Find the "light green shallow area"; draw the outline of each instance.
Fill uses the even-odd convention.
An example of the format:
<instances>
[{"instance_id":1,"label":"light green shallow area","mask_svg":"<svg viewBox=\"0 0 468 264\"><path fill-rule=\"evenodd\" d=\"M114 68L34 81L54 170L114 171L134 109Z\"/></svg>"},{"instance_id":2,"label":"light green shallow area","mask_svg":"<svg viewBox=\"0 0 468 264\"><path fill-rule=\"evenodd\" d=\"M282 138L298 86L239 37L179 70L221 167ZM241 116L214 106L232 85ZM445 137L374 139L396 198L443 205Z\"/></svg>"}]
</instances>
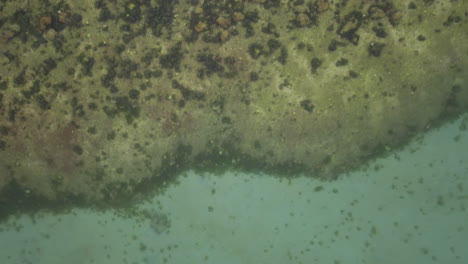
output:
<instances>
[{"instance_id":1,"label":"light green shallow area","mask_svg":"<svg viewBox=\"0 0 468 264\"><path fill-rule=\"evenodd\" d=\"M367 171L357 172L333 182L324 182L311 178L298 178L287 181L268 176L227 172L220 176L187 172L180 176L180 184L168 188L164 194L154 196L146 202L127 209L140 216L124 215L117 211L97 212L75 209L68 213L55 215L40 212L33 220L26 216L12 218L1 225L0 240L0 263L16 264L25 263L45 264L66 263L251 263L364 263L368 264L417 263L468 263L466 248L468 233L468 176L468 135L466 131L468 114L458 120L415 140L404 149L369 164Z\"/></svg>"}]
</instances>

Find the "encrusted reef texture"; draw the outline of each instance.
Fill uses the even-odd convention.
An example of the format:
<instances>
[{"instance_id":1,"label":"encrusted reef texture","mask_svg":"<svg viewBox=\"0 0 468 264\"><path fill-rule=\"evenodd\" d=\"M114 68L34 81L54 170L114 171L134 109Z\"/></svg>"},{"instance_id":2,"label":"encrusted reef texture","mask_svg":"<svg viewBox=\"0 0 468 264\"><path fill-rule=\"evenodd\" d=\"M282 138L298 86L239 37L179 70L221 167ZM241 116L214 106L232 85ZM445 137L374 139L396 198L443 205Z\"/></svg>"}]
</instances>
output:
<instances>
[{"instance_id":1,"label":"encrusted reef texture","mask_svg":"<svg viewBox=\"0 0 468 264\"><path fill-rule=\"evenodd\" d=\"M328 179L357 166L375 155L396 146L440 120L466 110L468 103L468 1L424 0L289 0L215 0L45 1L2 1L0 7L0 191L7 194L11 188L26 195L54 200L76 197L89 201L101 201L132 193L151 183L162 185L180 171L188 168L213 169L235 168L254 169L290 176L303 172Z\"/></svg>"}]
</instances>

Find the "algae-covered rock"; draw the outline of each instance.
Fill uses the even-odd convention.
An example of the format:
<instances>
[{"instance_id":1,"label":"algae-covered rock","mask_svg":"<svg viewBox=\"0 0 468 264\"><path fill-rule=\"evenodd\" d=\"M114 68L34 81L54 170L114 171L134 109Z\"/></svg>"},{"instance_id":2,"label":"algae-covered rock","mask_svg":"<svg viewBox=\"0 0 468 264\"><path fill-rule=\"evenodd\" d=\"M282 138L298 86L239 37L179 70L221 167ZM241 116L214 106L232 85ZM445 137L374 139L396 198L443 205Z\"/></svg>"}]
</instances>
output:
<instances>
[{"instance_id":1,"label":"algae-covered rock","mask_svg":"<svg viewBox=\"0 0 468 264\"><path fill-rule=\"evenodd\" d=\"M71 198L91 202L110 201L136 193L146 186L162 186L182 170L191 168L207 170L230 169L258 170L289 177L304 174L333 180L341 173L360 166L375 155L401 145L416 134L466 110L468 105L468 5L467 1L389 0L372 1L290 0L243 1L239 0L152 1L47 1L0 1L0 191L3 205L32 197L63 201Z\"/></svg>"}]
</instances>

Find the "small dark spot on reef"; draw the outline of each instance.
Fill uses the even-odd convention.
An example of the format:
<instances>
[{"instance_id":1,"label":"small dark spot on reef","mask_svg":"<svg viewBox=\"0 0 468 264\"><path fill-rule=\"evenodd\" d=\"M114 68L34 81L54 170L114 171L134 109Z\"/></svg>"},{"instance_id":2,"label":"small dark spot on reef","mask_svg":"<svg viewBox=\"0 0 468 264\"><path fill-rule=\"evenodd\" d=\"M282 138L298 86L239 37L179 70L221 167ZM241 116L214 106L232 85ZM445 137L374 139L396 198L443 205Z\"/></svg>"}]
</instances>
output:
<instances>
[{"instance_id":1,"label":"small dark spot on reef","mask_svg":"<svg viewBox=\"0 0 468 264\"><path fill-rule=\"evenodd\" d=\"M342 47L347 45L343 42L338 41L336 40L332 40L329 45L328 48L328 50L332 52L332 51L336 51L338 47Z\"/></svg>"},{"instance_id":2,"label":"small dark spot on reef","mask_svg":"<svg viewBox=\"0 0 468 264\"><path fill-rule=\"evenodd\" d=\"M252 10L254 11L249 11L245 13L245 17L244 21L248 22L249 23L256 23L258 22L260 18L257 10Z\"/></svg>"},{"instance_id":3,"label":"small dark spot on reef","mask_svg":"<svg viewBox=\"0 0 468 264\"><path fill-rule=\"evenodd\" d=\"M65 36L61 35L57 35L54 39L52 43L54 48L55 48L56 52L58 52L62 53L63 51L63 47L66 41L65 38Z\"/></svg>"},{"instance_id":4,"label":"small dark spot on reef","mask_svg":"<svg viewBox=\"0 0 468 264\"><path fill-rule=\"evenodd\" d=\"M121 18L125 21L129 23L133 23L137 22L141 19L142 15L141 14L140 1L132 0L134 1L127 1L124 6L124 11L121 15Z\"/></svg>"},{"instance_id":5,"label":"small dark spot on reef","mask_svg":"<svg viewBox=\"0 0 468 264\"><path fill-rule=\"evenodd\" d=\"M14 54L8 51L5 51L3 54L8 60L10 63L16 60L17 59L17 55Z\"/></svg>"},{"instance_id":6,"label":"small dark spot on reef","mask_svg":"<svg viewBox=\"0 0 468 264\"><path fill-rule=\"evenodd\" d=\"M372 29L377 37L381 38L385 38L387 35L387 34L384 29L380 27L374 26Z\"/></svg>"},{"instance_id":7,"label":"small dark spot on reef","mask_svg":"<svg viewBox=\"0 0 468 264\"><path fill-rule=\"evenodd\" d=\"M277 40L275 39L272 39L268 40L267 44L269 49L269 53L271 54L272 53L276 50L281 47L281 43Z\"/></svg>"},{"instance_id":8,"label":"small dark spot on reef","mask_svg":"<svg viewBox=\"0 0 468 264\"><path fill-rule=\"evenodd\" d=\"M371 44L370 42L368 49L369 55L376 57L380 57L381 54L383 49L385 46L386 45L382 43L372 42Z\"/></svg>"},{"instance_id":9,"label":"small dark spot on reef","mask_svg":"<svg viewBox=\"0 0 468 264\"><path fill-rule=\"evenodd\" d=\"M264 4L265 9L273 8L277 8L280 7L281 3L281 0L269 0L267 1L262 1L264 2L263 6Z\"/></svg>"},{"instance_id":10,"label":"small dark spot on reef","mask_svg":"<svg viewBox=\"0 0 468 264\"><path fill-rule=\"evenodd\" d=\"M115 99L115 103L116 109L112 110L106 107L103 109L107 115L108 114L111 118L112 117L119 112L124 113L128 123L132 123L134 119L139 117L140 112L140 108L139 107L136 103L132 103L129 99L128 97L124 96L120 97L116 97Z\"/></svg>"},{"instance_id":11,"label":"small dark spot on reef","mask_svg":"<svg viewBox=\"0 0 468 264\"><path fill-rule=\"evenodd\" d=\"M83 154L83 150L81 146L77 145L75 145L72 147L72 151L76 153L77 155L81 155Z\"/></svg>"},{"instance_id":12,"label":"small dark spot on reef","mask_svg":"<svg viewBox=\"0 0 468 264\"><path fill-rule=\"evenodd\" d=\"M78 28L83 26L82 21L82 15L74 13L73 12L70 16L69 21L68 20L67 25L71 27L75 27Z\"/></svg>"},{"instance_id":13,"label":"small dark spot on reef","mask_svg":"<svg viewBox=\"0 0 468 264\"><path fill-rule=\"evenodd\" d=\"M234 65L236 62L236 58L232 56L226 56L228 57L224 58L224 63L228 65Z\"/></svg>"},{"instance_id":14,"label":"small dark spot on reef","mask_svg":"<svg viewBox=\"0 0 468 264\"><path fill-rule=\"evenodd\" d=\"M145 70L144 73L144 77L147 78L158 78L162 76L163 74L164 73L160 70L151 71L149 70Z\"/></svg>"},{"instance_id":15,"label":"small dark spot on reef","mask_svg":"<svg viewBox=\"0 0 468 264\"><path fill-rule=\"evenodd\" d=\"M115 84L111 84L109 88L109 91L114 94L118 92L119 90Z\"/></svg>"},{"instance_id":16,"label":"small dark spot on reef","mask_svg":"<svg viewBox=\"0 0 468 264\"><path fill-rule=\"evenodd\" d=\"M462 90L461 86L457 85L453 86L451 92L446 100L445 105L445 112L448 113L449 113L460 107L459 103L457 100L458 97L459 99L458 92L459 94Z\"/></svg>"},{"instance_id":17,"label":"small dark spot on reef","mask_svg":"<svg viewBox=\"0 0 468 264\"><path fill-rule=\"evenodd\" d=\"M359 74L357 72L353 71L349 71L349 73L350 77L355 78L359 77Z\"/></svg>"},{"instance_id":18,"label":"small dark spot on reef","mask_svg":"<svg viewBox=\"0 0 468 264\"><path fill-rule=\"evenodd\" d=\"M336 63L337 68L338 67L347 65L348 64L348 60L344 58L339 59Z\"/></svg>"},{"instance_id":19,"label":"small dark spot on reef","mask_svg":"<svg viewBox=\"0 0 468 264\"><path fill-rule=\"evenodd\" d=\"M113 85L113 82L117 74L113 66L112 65L108 65L110 66L107 69L107 73L102 77L101 82L101 83L104 87L109 88Z\"/></svg>"},{"instance_id":20,"label":"small dark spot on reef","mask_svg":"<svg viewBox=\"0 0 468 264\"><path fill-rule=\"evenodd\" d=\"M120 70L117 75L117 77L122 78L128 78L132 77L132 73L136 71L137 71L139 64L129 59L124 59L119 63L120 69Z\"/></svg>"},{"instance_id":21,"label":"small dark spot on reef","mask_svg":"<svg viewBox=\"0 0 468 264\"><path fill-rule=\"evenodd\" d=\"M25 84L26 83L25 76L25 69L23 69L14 79L13 81L16 86L21 86Z\"/></svg>"},{"instance_id":22,"label":"small dark spot on reef","mask_svg":"<svg viewBox=\"0 0 468 264\"><path fill-rule=\"evenodd\" d=\"M218 72L222 72L224 71L224 67L215 59L214 55L210 54L201 54L197 56L197 61L203 64L204 68L203 73L209 76L214 73Z\"/></svg>"},{"instance_id":23,"label":"small dark spot on reef","mask_svg":"<svg viewBox=\"0 0 468 264\"><path fill-rule=\"evenodd\" d=\"M6 81L0 81L0 91L4 91L8 89L8 82Z\"/></svg>"},{"instance_id":24,"label":"small dark spot on reef","mask_svg":"<svg viewBox=\"0 0 468 264\"><path fill-rule=\"evenodd\" d=\"M126 46L123 44L118 44L114 47L114 51L118 54L120 55L124 50L125 52Z\"/></svg>"},{"instance_id":25,"label":"small dark spot on reef","mask_svg":"<svg viewBox=\"0 0 468 264\"><path fill-rule=\"evenodd\" d=\"M231 124L231 118L226 116L224 116L223 118L222 116L221 122L224 124Z\"/></svg>"},{"instance_id":26,"label":"small dark spot on reef","mask_svg":"<svg viewBox=\"0 0 468 264\"><path fill-rule=\"evenodd\" d=\"M182 48L180 43L178 43L178 44L169 49L168 53L164 55L161 55L159 60L162 67L168 69L174 69L177 71L181 70L180 69L180 65L183 58Z\"/></svg>"},{"instance_id":27,"label":"small dark spot on reef","mask_svg":"<svg viewBox=\"0 0 468 264\"><path fill-rule=\"evenodd\" d=\"M141 59L141 62L148 66L149 65L153 62L154 58L156 58L158 56L159 52L156 48L153 48L146 52Z\"/></svg>"},{"instance_id":28,"label":"small dark spot on reef","mask_svg":"<svg viewBox=\"0 0 468 264\"><path fill-rule=\"evenodd\" d=\"M256 43L254 43L249 45L248 51L250 55L253 59L257 59L262 55L264 54L264 49L263 45Z\"/></svg>"},{"instance_id":29,"label":"small dark spot on reef","mask_svg":"<svg viewBox=\"0 0 468 264\"><path fill-rule=\"evenodd\" d=\"M259 78L259 77L258 73L253 71L254 72L250 72L250 81L254 82L258 80Z\"/></svg>"},{"instance_id":30,"label":"small dark spot on reef","mask_svg":"<svg viewBox=\"0 0 468 264\"><path fill-rule=\"evenodd\" d=\"M174 14L174 7L177 1L157 1L154 7L148 9L145 16L146 18L146 24L152 29L152 33L156 36L161 36L163 28L170 28L173 20ZM148 1L145 2L148 3Z\"/></svg>"},{"instance_id":31,"label":"small dark spot on reef","mask_svg":"<svg viewBox=\"0 0 468 264\"><path fill-rule=\"evenodd\" d=\"M178 105L179 108L183 108L185 105L186 104L185 100L181 99L182 100L179 100L177 105Z\"/></svg>"},{"instance_id":32,"label":"small dark spot on reef","mask_svg":"<svg viewBox=\"0 0 468 264\"><path fill-rule=\"evenodd\" d=\"M460 16L458 16L450 15L447 19L443 24L443 25L447 27L452 25L454 23L460 23L462 20Z\"/></svg>"},{"instance_id":33,"label":"small dark spot on reef","mask_svg":"<svg viewBox=\"0 0 468 264\"><path fill-rule=\"evenodd\" d=\"M434 0L423 0L424 4L428 6L433 4Z\"/></svg>"},{"instance_id":34,"label":"small dark spot on reef","mask_svg":"<svg viewBox=\"0 0 468 264\"><path fill-rule=\"evenodd\" d=\"M15 109L10 109L8 112L8 120L11 122L15 122L16 120L16 116L17 110Z\"/></svg>"},{"instance_id":35,"label":"small dark spot on reef","mask_svg":"<svg viewBox=\"0 0 468 264\"><path fill-rule=\"evenodd\" d=\"M254 10L255 11L249 11L245 13L245 17L243 21L242 20L242 25L245 29L246 32L245 37L247 38L252 37L255 33L254 29L252 25L253 23L257 23L259 19L258 11Z\"/></svg>"},{"instance_id":36,"label":"small dark spot on reef","mask_svg":"<svg viewBox=\"0 0 468 264\"><path fill-rule=\"evenodd\" d=\"M99 13L98 20L100 22L105 22L109 20L114 19L115 16L111 13L111 11L105 6L100 7L100 9L101 9ZM96 8L98 8L97 6Z\"/></svg>"},{"instance_id":37,"label":"small dark spot on reef","mask_svg":"<svg viewBox=\"0 0 468 264\"><path fill-rule=\"evenodd\" d=\"M66 71L67 74L70 75L74 75L75 73L75 69L71 67L69 67Z\"/></svg>"},{"instance_id":38,"label":"small dark spot on reef","mask_svg":"<svg viewBox=\"0 0 468 264\"><path fill-rule=\"evenodd\" d=\"M306 99L300 102L301 107L306 111L310 113L312 113L314 109L314 106L311 101L312 100Z\"/></svg>"},{"instance_id":39,"label":"small dark spot on reef","mask_svg":"<svg viewBox=\"0 0 468 264\"><path fill-rule=\"evenodd\" d=\"M276 37L279 37L280 35L277 30L276 26L273 23L269 22L266 26L262 28L262 32L266 34L272 34Z\"/></svg>"},{"instance_id":40,"label":"small dark spot on reef","mask_svg":"<svg viewBox=\"0 0 468 264\"><path fill-rule=\"evenodd\" d=\"M15 37L18 37L21 42L25 43L31 35L32 36L36 36L41 33L39 33L39 28L32 26L33 22L31 22L31 17L32 19L31 13L24 9L20 9L13 14L10 19L11 19L12 23L16 24L19 26L18 35Z\"/></svg>"},{"instance_id":41,"label":"small dark spot on reef","mask_svg":"<svg viewBox=\"0 0 468 264\"><path fill-rule=\"evenodd\" d=\"M5 141L1 140L0 141L0 150L4 151L6 149L6 145L7 145Z\"/></svg>"},{"instance_id":42,"label":"small dark spot on reef","mask_svg":"<svg viewBox=\"0 0 468 264\"><path fill-rule=\"evenodd\" d=\"M173 88L179 90L181 93L184 99L187 100L193 99L194 100L204 100L206 94L203 92L199 91L191 90L179 83L178 81L174 80L173 79L172 86Z\"/></svg>"},{"instance_id":43,"label":"small dark spot on reef","mask_svg":"<svg viewBox=\"0 0 468 264\"><path fill-rule=\"evenodd\" d=\"M259 140L255 140L254 143L254 148L258 150L261 149L261 144Z\"/></svg>"},{"instance_id":44,"label":"small dark spot on reef","mask_svg":"<svg viewBox=\"0 0 468 264\"><path fill-rule=\"evenodd\" d=\"M7 136L9 133L10 129L8 127L4 126L0 126L0 135L5 136Z\"/></svg>"},{"instance_id":45,"label":"small dark spot on reef","mask_svg":"<svg viewBox=\"0 0 468 264\"><path fill-rule=\"evenodd\" d=\"M322 60L317 58L313 58L311 61L311 71L312 73L316 73L318 68L322 65Z\"/></svg>"},{"instance_id":46,"label":"small dark spot on reef","mask_svg":"<svg viewBox=\"0 0 468 264\"><path fill-rule=\"evenodd\" d=\"M92 102L88 104L88 108L91 110L96 110L98 107L96 103Z\"/></svg>"},{"instance_id":47,"label":"small dark spot on reef","mask_svg":"<svg viewBox=\"0 0 468 264\"><path fill-rule=\"evenodd\" d=\"M42 69L44 74L45 75L49 74L52 70L56 68L57 64L56 63L52 58L45 59L42 65Z\"/></svg>"},{"instance_id":48,"label":"small dark spot on reef","mask_svg":"<svg viewBox=\"0 0 468 264\"><path fill-rule=\"evenodd\" d=\"M88 133L93 135L97 133L97 130L95 126L91 127L90 126L87 130Z\"/></svg>"},{"instance_id":49,"label":"small dark spot on reef","mask_svg":"<svg viewBox=\"0 0 468 264\"><path fill-rule=\"evenodd\" d=\"M51 107L48 101L47 101L43 95L37 95L36 97L36 101L41 109L42 110L49 110Z\"/></svg>"},{"instance_id":50,"label":"small dark spot on reef","mask_svg":"<svg viewBox=\"0 0 468 264\"><path fill-rule=\"evenodd\" d=\"M139 91L135 89L131 89L129 92L129 97L132 99L138 99L140 93Z\"/></svg>"},{"instance_id":51,"label":"small dark spot on reef","mask_svg":"<svg viewBox=\"0 0 468 264\"><path fill-rule=\"evenodd\" d=\"M83 71L84 75L88 76L92 76L92 69L94 65L95 61L95 59L91 57L85 56L82 52L77 58L78 62L81 64Z\"/></svg>"},{"instance_id":52,"label":"small dark spot on reef","mask_svg":"<svg viewBox=\"0 0 468 264\"><path fill-rule=\"evenodd\" d=\"M285 65L287 61L288 55L287 49L284 47L282 47L280 52L280 56L277 58L278 62L282 64L283 65Z\"/></svg>"},{"instance_id":53,"label":"small dark spot on reef","mask_svg":"<svg viewBox=\"0 0 468 264\"><path fill-rule=\"evenodd\" d=\"M114 131L112 131L108 133L106 137L108 141L111 141L115 139L116 137L116 132Z\"/></svg>"},{"instance_id":54,"label":"small dark spot on reef","mask_svg":"<svg viewBox=\"0 0 468 264\"><path fill-rule=\"evenodd\" d=\"M221 97L217 99L210 103L210 109L214 112L218 114L220 114L224 111L225 103L225 98L223 97Z\"/></svg>"},{"instance_id":55,"label":"small dark spot on reef","mask_svg":"<svg viewBox=\"0 0 468 264\"><path fill-rule=\"evenodd\" d=\"M418 41L425 41L426 39L426 37L422 35L419 35L417 38Z\"/></svg>"},{"instance_id":56,"label":"small dark spot on reef","mask_svg":"<svg viewBox=\"0 0 468 264\"><path fill-rule=\"evenodd\" d=\"M346 39L350 42L355 45L357 45L360 37L357 33L357 32L360 27L362 23L363 15L361 12L357 11L353 11L345 16L340 25L337 31L337 34L341 36L342 38Z\"/></svg>"},{"instance_id":57,"label":"small dark spot on reef","mask_svg":"<svg viewBox=\"0 0 468 264\"><path fill-rule=\"evenodd\" d=\"M26 99L32 99L30 98L38 93L39 93L40 89L40 82L39 80L35 80L32 86L27 90L20 91L25 98Z\"/></svg>"},{"instance_id":58,"label":"small dark spot on reef","mask_svg":"<svg viewBox=\"0 0 468 264\"><path fill-rule=\"evenodd\" d=\"M299 43L298 43L296 47L297 47L298 50L304 50L306 46L305 43L301 42Z\"/></svg>"}]
</instances>

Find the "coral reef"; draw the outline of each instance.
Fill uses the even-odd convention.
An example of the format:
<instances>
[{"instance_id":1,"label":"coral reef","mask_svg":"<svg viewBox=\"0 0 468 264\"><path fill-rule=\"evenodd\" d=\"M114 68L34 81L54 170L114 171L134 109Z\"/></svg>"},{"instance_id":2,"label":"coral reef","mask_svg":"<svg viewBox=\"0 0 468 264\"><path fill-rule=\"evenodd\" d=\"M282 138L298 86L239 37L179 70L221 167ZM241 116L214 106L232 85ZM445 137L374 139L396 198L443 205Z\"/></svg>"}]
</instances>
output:
<instances>
[{"instance_id":1,"label":"coral reef","mask_svg":"<svg viewBox=\"0 0 468 264\"><path fill-rule=\"evenodd\" d=\"M267 171L276 175L292 177L301 173L326 179L335 179L339 174L356 168L387 149L400 146L413 136L466 110L468 105L468 5L466 1L391 0L369 1L287 1L272 0L260 1L225 0L185 1L147 0L89 1L52 1L47 5L42 1L0 1L0 198L2 205L10 207L40 199L44 201L108 203L172 181L177 173L186 169L221 170L230 168Z\"/></svg>"}]
</instances>

